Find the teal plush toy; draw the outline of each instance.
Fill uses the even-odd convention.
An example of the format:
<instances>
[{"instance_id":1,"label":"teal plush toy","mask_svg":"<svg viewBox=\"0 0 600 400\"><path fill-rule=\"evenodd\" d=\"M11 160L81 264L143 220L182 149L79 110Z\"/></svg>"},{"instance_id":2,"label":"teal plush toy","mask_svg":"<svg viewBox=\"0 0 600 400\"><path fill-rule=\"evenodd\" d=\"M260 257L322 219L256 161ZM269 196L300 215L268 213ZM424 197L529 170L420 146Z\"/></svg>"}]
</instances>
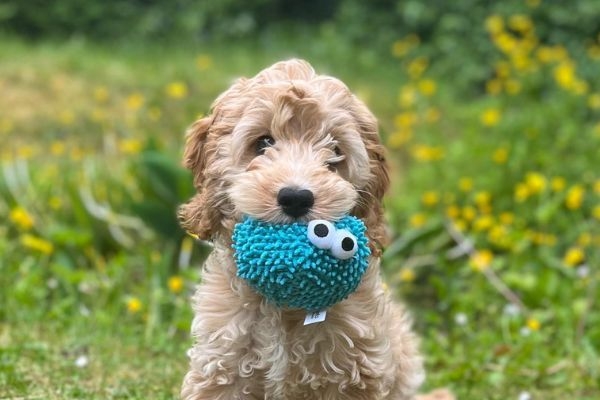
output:
<instances>
[{"instance_id":1,"label":"teal plush toy","mask_svg":"<svg viewBox=\"0 0 600 400\"><path fill-rule=\"evenodd\" d=\"M235 226L233 236L233 246L237 269L237 275L248 282L253 288L278 307L298 308L310 311L322 310L344 299L356 290L362 277L368 266L370 252L363 222L359 219L351 216L347 216L333 223L323 220L313 220L308 223L270 224L247 217Z\"/></svg>"}]
</instances>

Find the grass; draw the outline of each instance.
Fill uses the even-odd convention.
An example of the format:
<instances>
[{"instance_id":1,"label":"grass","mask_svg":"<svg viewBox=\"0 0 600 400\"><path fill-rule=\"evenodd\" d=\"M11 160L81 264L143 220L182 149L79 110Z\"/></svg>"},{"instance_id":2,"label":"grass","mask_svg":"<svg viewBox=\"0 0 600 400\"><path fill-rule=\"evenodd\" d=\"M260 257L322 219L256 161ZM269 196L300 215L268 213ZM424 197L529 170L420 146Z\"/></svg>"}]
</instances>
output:
<instances>
[{"instance_id":1,"label":"grass","mask_svg":"<svg viewBox=\"0 0 600 400\"><path fill-rule=\"evenodd\" d=\"M339 76L370 105L379 118L390 153L394 185L386 204L395 240L386 251L384 269L389 288L400 295L413 311L428 369L427 389L448 385L462 399L516 399L528 395L535 399L596 399L600 393L600 314L597 310L600 233L600 178L595 166L600 155L599 82L580 78L567 49L526 44L532 33L491 32L490 46L497 46L500 34L511 35L513 48L498 48L498 58L489 62L490 80L476 84L468 93L459 92L443 73L443 60L432 66L416 43L398 41L404 53L380 59L368 51L358 52L342 39L327 37L317 41L273 39L229 45L185 45L116 43L110 46L81 41L29 43L13 38L0 39L0 131L2 170L0 181L0 213L7 222L0 230L0 398L175 398L185 369L191 313L187 298L200 278L198 266L208 250L179 232L173 210L192 193L190 175L178 167L184 130L236 76L253 74L271 62L294 55L308 58L318 69ZM597 60L575 60L589 67Z\"/></svg>"}]
</instances>

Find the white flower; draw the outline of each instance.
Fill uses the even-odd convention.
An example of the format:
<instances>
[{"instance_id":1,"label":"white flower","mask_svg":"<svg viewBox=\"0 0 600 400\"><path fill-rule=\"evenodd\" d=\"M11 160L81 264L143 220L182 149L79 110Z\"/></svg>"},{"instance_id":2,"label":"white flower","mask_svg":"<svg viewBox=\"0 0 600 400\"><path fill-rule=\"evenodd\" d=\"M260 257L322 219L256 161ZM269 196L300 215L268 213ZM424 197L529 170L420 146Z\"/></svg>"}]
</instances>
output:
<instances>
[{"instance_id":1,"label":"white flower","mask_svg":"<svg viewBox=\"0 0 600 400\"><path fill-rule=\"evenodd\" d=\"M468 318L466 314L462 313L457 313L454 318L456 324L462 326L466 325L468 321Z\"/></svg>"},{"instance_id":2,"label":"white flower","mask_svg":"<svg viewBox=\"0 0 600 400\"><path fill-rule=\"evenodd\" d=\"M518 397L518 400L531 400L532 398L529 392L525 391L524 391L520 393Z\"/></svg>"},{"instance_id":3,"label":"white flower","mask_svg":"<svg viewBox=\"0 0 600 400\"><path fill-rule=\"evenodd\" d=\"M504 315L511 317L517 316L520 314L520 310L518 306L512 303L508 303L510 304L506 304L503 310Z\"/></svg>"},{"instance_id":4,"label":"white flower","mask_svg":"<svg viewBox=\"0 0 600 400\"><path fill-rule=\"evenodd\" d=\"M576 273L579 278L585 278L589 276L590 270L589 266L587 264L583 264L576 269Z\"/></svg>"},{"instance_id":5,"label":"white flower","mask_svg":"<svg viewBox=\"0 0 600 400\"><path fill-rule=\"evenodd\" d=\"M531 334L531 330L527 327L522 327L520 330L520 332L521 336L526 337L530 335Z\"/></svg>"},{"instance_id":6,"label":"white flower","mask_svg":"<svg viewBox=\"0 0 600 400\"><path fill-rule=\"evenodd\" d=\"M89 358L85 355L79 355L75 361L75 366L79 368L83 368L87 366L89 363Z\"/></svg>"}]
</instances>

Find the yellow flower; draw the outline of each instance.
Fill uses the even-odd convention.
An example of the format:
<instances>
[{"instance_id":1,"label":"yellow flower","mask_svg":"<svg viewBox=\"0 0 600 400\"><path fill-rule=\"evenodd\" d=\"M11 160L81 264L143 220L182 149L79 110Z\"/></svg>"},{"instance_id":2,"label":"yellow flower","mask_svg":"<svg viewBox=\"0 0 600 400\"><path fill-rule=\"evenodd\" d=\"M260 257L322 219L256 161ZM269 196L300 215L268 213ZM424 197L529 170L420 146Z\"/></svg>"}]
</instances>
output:
<instances>
[{"instance_id":1,"label":"yellow flower","mask_svg":"<svg viewBox=\"0 0 600 400\"><path fill-rule=\"evenodd\" d=\"M517 52L519 53L513 53L511 57L511 62L515 69L519 71L524 71L528 70L532 68L532 62L528 55L523 53ZM520 85L516 91L520 90ZM515 94L514 92L509 94ZM518 86L520 84L517 82ZM507 89L508 92L508 86Z\"/></svg>"},{"instance_id":2,"label":"yellow flower","mask_svg":"<svg viewBox=\"0 0 600 400\"><path fill-rule=\"evenodd\" d=\"M508 149L504 147L499 147L501 148L496 149L493 154L492 157L493 161L498 164L505 164L508 158Z\"/></svg>"},{"instance_id":3,"label":"yellow flower","mask_svg":"<svg viewBox=\"0 0 600 400\"><path fill-rule=\"evenodd\" d=\"M27 230L31 229L34 225L34 219L22 206L17 206L11 210L9 214L9 218L11 222L18 226L21 230Z\"/></svg>"},{"instance_id":4,"label":"yellow flower","mask_svg":"<svg viewBox=\"0 0 600 400\"><path fill-rule=\"evenodd\" d=\"M201 54L196 57L196 66L200 71L204 71L209 69L213 66L213 61L211 56L206 54Z\"/></svg>"},{"instance_id":5,"label":"yellow flower","mask_svg":"<svg viewBox=\"0 0 600 400\"><path fill-rule=\"evenodd\" d=\"M565 188L566 184L566 180L562 177L553 177L551 181L551 187L554 192L559 192L561 191Z\"/></svg>"},{"instance_id":6,"label":"yellow flower","mask_svg":"<svg viewBox=\"0 0 600 400\"><path fill-rule=\"evenodd\" d=\"M596 219L600 221L600 204L595 206L594 206L592 210L592 216Z\"/></svg>"},{"instance_id":7,"label":"yellow flower","mask_svg":"<svg viewBox=\"0 0 600 400\"><path fill-rule=\"evenodd\" d=\"M600 179L599 179L595 181L593 185L593 190L595 194L600 195Z\"/></svg>"},{"instance_id":8,"label":"yellow flower","mask_svg":"<svg viewBox=\"0 0 600 400\"><path fill-rule=\"evenodd\" d=\"M584 261L585 257L584 250L580 247L572 247L567 250L563 258L563 263L569 267L573 267L580 264Z\"/></svg>"},{"instance_id":9,"label":"yellow flower","mask_svg":"<svg viewBox=\"0 0 600 400\"><path fill-rule=\"evenodd\" d=\"M421 200L424 205L430 207L435 206L439 201L439 196L437 192L433 191L427 191L422 195Z\"/></svg>"},{"instance_id":10,"label":"yellow flower","mask_svg":"<svg viewBox=\"0 0 600 400\"><path fill-rule=\"evenodd\" d=\"M527 328L532 331L539 331L540 327L541 329L541 324L537 319L533 318L529 318L526 322Z\"/></svg>"},{"instance_id":11,"label":"yellow flower","mask_svg":"<svg viewBox=\"0 0 600 400\"><path fill-rule=\"evenodd\" d=\"M592 242L592 237L591 233L587 232L583 232L578 236L577 241L578 246L585 247L589 246Z\"/></svg>"},{"instance_id":12,"label":"yellow flower","mask_svg":"<svg viewBox=\"0 0 600 400\"><path fill-rule=\"evenodd\" d=\"M436 92L437 88L437 84L431 79L423 79L418 82L418 86L419 90L423 95L428 97L432 95Z\"/></svg>"},{"instance_id":13,"label":"yellow flower","mask_svg":"<svg viewBox=\"0 0 600 400\"><path fill-rule=\"evenodd\" d=\"M119 142L119 149L122 153L132 155L137 154L141 151L142 147L142 142L138 139L124 139Z\"/></svg>"},{"instance_id":14,"label":"yellow flower","mask_svg":"<svg viewBox=\"0 0 600 400\"><path fill-rule=\"evenodd\" d=\"M54 247L52 243L44 239L28 234L21 235L20 241L22 245L32 250L38 251L44 254L48 255L52 253L54 249Z\"/></svg>"},{"instance_id":15,"label":"yellow flower","mask_svg":"<svg viewBox=\"0 0 600 400\"><path fill-rule=\"evenodd\" d=\"M444 150L440 147L436 147L424 145L416 145L411 148L411 154L416 160L425 162L430 161L434 161L442 159L444 155Z\"/></svg>"},{"instance_id":16,"label":"yellow flower","mask_svg":"<svg viewBox=\"0 0 600 400\"><path fill-rule=\"evenodd\" d=\"M546 188L547 182L546 178L541 174L537 172L530 172L526 174L525 180L525 184L529 190L529 194L537 194L542 192Z\"/></svg>"},{"instance_id":17,"label":"yellow flower","mask_svg":"<svg viewBox=\"0 0 600 400\"><path fill-rule=\"evenodd\" d=\"M463 219L469 222L470 221L471 221L475 218L477 213L476 212L475 208L471 206L465 206L461 211Z\"/></svg>"},{"instance_id":18,"label":"yellow flower","mask_svg":"<svg viewBox=\"0 0 600 400\"><path fill-rule=\"evenodd\" d=\"M501 223L507 225L511 225L514 221L515 217L513 213L511 212L502 212L499 217Z\"/></svg>"},{"instance_id":19,"label":"yellow flower","mask_svg":"<svg viewBox=\"0 0 600 400\"><path fill-rule=\"evenodd\" d=\"M489 241L497 245L501 245L506 247L508 245L507 236L507 227L500 225L496 225L489 228L488 239Z\"/></svg>"},{"instance_id":20,"label":"yellow flower","mask_svg":"<svg viewBox=\"0 0 600 400\"><path fill-rule=\"evenodd\" d=\"M453 219L452 223L453 221L454 228L461 232L465 232L467 230L467 226L469 224L465 221L461 219Z\"/></svg>"},{"instance_id":21,"label":"yellow flower","mask_svg":"<svg viewBox=\"0 0 600 400\"><path fill-rule=\"evenodd\" d=\"M480 119L481 123L485 126L491 127L497 125L501 119L501 115L500 110L499 110L495 108L488 108L481 114Z\"/></svg>"},{"instance_id":22,"label":"yellow flower","mask_svg":"<svg viewBox=\"0 0 600 400\"><path fill-rule=\"evenodd\" d=\"M17 148L17 155L19 158L27 160L27 159L31 159L37 152L35 148L31 146L27 145L22 145Z\"/></svg>"},{"instance_id":23,"label":"yellow flower","mask_svg":"<svg viewBox=\"0 0 600 400\"><path fill-rule=\"evenodd\" d=\"M576 79L573 85L572 92L576 94L581 96L587 94L589 90L589 84L585 81L580 79Z\"/></svg>"},{"instance_id":24,"label":"yellow flower","mask_svg":"<svg viewBox=\"0 0 600 400\"><path fill-rule=\"evenodd\" d=\"M557 244L557 239L555 235L542 232L539 232L531 230L527 232L527 236L532 243L536 245L542 245L553 246Z\"/></svg>"},{"instance_id":25,"label":"yellow flower","mask_svg":"<svg viewBox=\"0 0 600 400\"><path fill-rule=\"evenodd\" d=\"M188 90L186 84L180 81L176 81L168 84L165 89L166 94L170 97L175 99L179 99L183 98L187 96Z\"/></svg>"},{"instance_id":26,"label":"yellow flower","mask_svg":"<svg viewBox=\"0 0 600 400\"><path fill-rule=\"evenodd\" d=\"M401 282L412 282L416 279L416 275L412 268L401 268L398 274L398 277Z\"/></svg>"},{"instance_id":27,"label":"yellow flower","mask_svg":"<svg viewBox=\"0 0 600 400\"><path fill-rule=\"evenodd\" d=\"M404 129L413 127L417 122L417 117L416 113L409 111L405 112L403 112L395 116L394 121L395 125L399 128L404 128Z\"/></svg>"},{"instance_id":28,"label":"yellow flower","mask_svg":"<svg viewBox=\"0 0 600 400\"><path fill-rule=\"evenodd\" d=\"M508 23L509 27L513 30L519 32L523 34L530 32L533 28L533 23L529 16L521 14L517 14L511 16Z\"/></svg>"},{"instance_id":29,"label":"yellow flower","mask_svg":"<svg viewBox=\"0 0 600 400\"><path fill-rule=\"evenodd\" d=\"M412 79L416 79L420 77L424 73L428 66L428 62L427 58L423 57L417 57L408 64L407 70L409 75Z\"/></svg>"},{"instance_id":30,"label":"yellow flower","mask_svg":"<svg viewBox=\"0 0 600 400\"><path fill-rule=\"evenodd\" d=\"M420 41L419 37L415 34L411 34L403 39L395 41L392 46L392 54L396 57L402 57L406 55L410 50L418 45Z\"/></svg>"},{"instance_id":31,"label":"yellow flower","mask_svg":"<svg viewBox=\"0 0 600 400\"><path fill-rule=\"evenodd\" d=\"M598 93L593 93L595 94L591 94L588 98L588 107L592 109L596 110L600 109L600 94Z\"/></svg>"},{"instance_id":32,"label":"yellow flower","mask_svg":"<svg viewBox=\"0 0 600 400\"><path fill-rule=\"evenodd\" d=\"M179 276L174 276L170 277L167 284L170 291L175 294L179 293L183 290L184 283L183 279Z\"/></svg>"},{"instance_id":33,"label":"yellow flower","mask_svg":"<svg viewBox=\"0 0 600 400\"><path fill-rule=\"evenodd\" d=\"M525 184L523 183L519 183L515 186L515 190L514 197L517 202L524 202L530 195L529 187Z\"/></svg>"},{"instance_id":34,"label":"yellow flower","mask_svg":"<svg viewBox=\"0 0 600 400\"><path fill-rule=\"evenodd\" d=\"M138 313L142 308L142 303L140 299L136 297L132 297L127 300L127 309L129 313L134 314Z\"/></svg>"},{"instance_id":35,"label":"yellow flower","mask_svg":"<svg viewBox=\"0 0 600 400\"><path fill-rule=\"evenodd\" d=\"M492 35L492 39L494 43L500 50L506 54L510 54L513 53L518 44L517 40L509 34L504 32L500 32L500 33Z\"/></svg>"},{"instance_id":36,"label":"yellow flower","mask_svg":"<svg viewBox=\"0 0 600 400\"><path fill-rule=\"evenodd\" d=\"M568 190L565 202L567 208L571 210L575 210L580 208L583 202L585 192L584 188L580 185L574 185Z\"/></svg>"},{"instance_id":37,"label":"yellow flower","mask_svg":"<svg viewBox=\"0 0 600 400\"><path fill-rule=\"evenodd\" d=\"M103 103L107 101L109 97L109 93L107 88L104 86L99 86L94 88L94 92L93 93L94 99L98 102Z\"/></svg>"},{"instance_id":38,"label":"yellow flower","mask_svg":"<svg viewBox=\"0 0 600 400\"><path fill-rule=\"evenodd\" d=\"M485 21L485 27L487 31L491 34L497 34L503 31L504 27L504 22L502 17L498 15L492 15L488 17L487 17Z\"/></svg>"},{"instance_id":39,"label":"yellow flower","mask_svg":"<svg viewBox=\"0 0 600 400\"><path fill-rule=\"evenodd\" d=\"M473 270L480 272L490 267L494 257L492 252L486 249L484 250L476 251L470 258L470 265Z\"/></svg>"},{"instance_id":40,"label":"yellow flower","mask_svg":"<svg viewBox=\"0 0 600 400\"><path fill-rule=\"evenodd\" d=\"M410 108L415 102L417 95L415 88L410 85L407 85L402 87L399 94L398 101L399 105L403 108Z\"/></svg>"},{"instance_id":41,"label":"yellow flower","mask_svg":"<svg viewBox=\"0 0 600 400\"><path fill-rule=\"evenodd\" d=\"M486 82L486 92L492 95L496 95L500 93L502 90L502 81L498 79L493 79Z\"/></svg>"},{"instance_id":42,"label":"yellow flower","mask_svg":"<svg viewBox=\"0 0 600 400\"><path fill-rule=\"evenodd\" d=\"M554 78L558 85L563 88L569 90L574 88L576 82L575 67L573 63L569 61L565 61L567 62L563 62L553 69Z\"/></svg>"},{"instance_id":43,"label":"yellow flower","mask_svg":"<svg viewBox=\"0 0 600 400\"><path fill-rule=\"evenodd\" d=\"M412 227L417 228L422 227L426 222L426 216L422 213L415 213L410 217L410 221L409 222Z\"/></svg>"},{"instance_id":44,"label":"yellow flower","mask_svg":"<svg viewBox=\"0 0 600 400\"><path fill-rule=\"evenodd\" d=\"M479 217L474 220L473 227L475 231L483 231L488 230L494 225L494 221L493 217L488 215L484 215Z\"/></svg>"},{"instance_id":45,"label":"yellow flower","mask_svg":"<svg viewBox=\"0 0 600 400\"><path fill-rule=\"evenodd\" d=\"M474 199L475 203L479 206L481 206L488 205L491 201L492 197L490 193L486 191L480 191L475 194Z\"/></svg>"},{"instance_id":46,"label":"yellow flower","mask_svg":"<svg viewBox=\"0 0 600 400\"><path fill-rule=\"evenodd\" d=\"M138 93L134 93L130 95L129 95L126 100L126 106L129 110L136 111L140 109L143 105L145 102L145 100L142 94Z\"/></svg>"},{"instance_id":47,"label":"yellow flower","mask_svg":"<svg viewBox=\"0 0 600 400\"><path fill-rule=\"evenodd\" d=\"M467 177L462 177L464 178L460 178L459 183L459 189L464 192L468 192L472 190L473 188L473 182L471 178Z\"/></svg>"},{"instance_id":48,"label":"yellow flower","mask_svg":"<svg viewBox=\"0 0 600 400\"><path fill-rule=\"evenodd\" d=\"M452 219L453 219L457 218L460 214L460 208L455 205L451 205L446 208L446 216Z\"/></svg>"},{"instance_id":49,"label":"yellow flower","mask_svg":"<svg viewBox=\"0 0 600 400\"><path fill-rule=\"evenodd\" d=\"M55 141L51 143L50 148L50 153L55 156L59 156L64 154L66 147L65 143L61 141Z\"/></svg>"}]
</instances>

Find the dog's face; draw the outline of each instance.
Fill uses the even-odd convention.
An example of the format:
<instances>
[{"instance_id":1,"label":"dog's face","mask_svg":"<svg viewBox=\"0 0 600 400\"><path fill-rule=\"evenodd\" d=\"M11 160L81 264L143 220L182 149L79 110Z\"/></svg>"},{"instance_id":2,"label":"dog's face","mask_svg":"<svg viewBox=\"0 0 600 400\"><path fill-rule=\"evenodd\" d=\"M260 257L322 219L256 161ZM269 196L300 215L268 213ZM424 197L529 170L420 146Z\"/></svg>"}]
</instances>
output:
<instances>
[{"instance_id":1,"label":"dog's face","mask_svg":"<svg viewBox=\"0 0 600 400\"><path fill-rule=\"evenodd\" d=\"M389 181L375 118L342 82L334 78L316 75L308 63L297 59L275 64L251 79L240 79L214 102L210 115L195 122L188 132L183 164L193 172L197 195L180 208L180 220L184 228L205 240L217 235L229 237L234 224L245 215L269 222L287 222L316 219L335 220L349 213L365 220L371 240L381 246L385 240L385 230L382 218L381 200Z\"/></svg>"}]
</instances>

